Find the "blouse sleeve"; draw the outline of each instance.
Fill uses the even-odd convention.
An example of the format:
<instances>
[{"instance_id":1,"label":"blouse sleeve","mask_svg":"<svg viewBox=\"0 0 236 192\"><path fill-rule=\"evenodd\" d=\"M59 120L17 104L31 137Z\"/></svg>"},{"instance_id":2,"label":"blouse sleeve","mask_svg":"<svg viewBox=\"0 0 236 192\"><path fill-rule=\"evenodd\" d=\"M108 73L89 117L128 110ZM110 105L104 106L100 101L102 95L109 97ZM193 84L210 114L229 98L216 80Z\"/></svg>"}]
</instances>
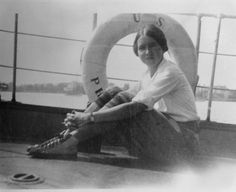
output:
<instances>
[{"instance_id":1,"label":"blouse sleeve","mask_svg":"<svg viewBox=\"0 0 236 192\"><path fill-rule=\"evenodd\" d=\"M176 88L179 81L178 74L176 71L172 70L168 70L157 75L149 85L145 88L138 92L138 94L133 98L133 102L134 101L145 104L147 107L148 105L148 109L152 109L155 103L159 100L165 95L168 94Z\"/></svg>"}]
</instances>

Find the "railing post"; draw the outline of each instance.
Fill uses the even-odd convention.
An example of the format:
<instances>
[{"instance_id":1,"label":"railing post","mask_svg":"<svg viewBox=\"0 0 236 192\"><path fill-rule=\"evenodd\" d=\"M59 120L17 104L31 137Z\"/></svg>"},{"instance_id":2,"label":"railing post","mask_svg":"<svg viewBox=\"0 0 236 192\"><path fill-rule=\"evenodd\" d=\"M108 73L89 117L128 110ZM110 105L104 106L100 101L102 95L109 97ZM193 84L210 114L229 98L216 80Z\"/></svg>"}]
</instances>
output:
<instances>
[{"instance_id":1,"label":"railing post","mask_svg":"<svg viewBox=\"0 0 236 192\"><path fill-rule=\"evenodd\" d=\"M12 102L16 102L16 77L17 61L17 44L18 28L18 15L16 12L15 17L15 23L14 38L14 51L13 66L13 85L12 98Z\"/></svg>"},{"instance_id":2,"label":"railing post","mask_svg":"<svg viewBox=\"0 0 236 192\"><path fill-rule=\"evenodd\" d=\"M94 30L97 26L97 15L99 14L95 13L93 15L93 26L92 30Z\"/></svg>"},{"instance_id":3,"label":"railing post","mask_svg":"<svg viewBox=\"0 0 236 192\"><path fill-rule=\"evenodd\" d=\"M202 16L200 13L197 17L198 21L197 19L198 24L197 31L196 48L197 54L197 58L199 58L200 44L201 30L201 20Z\"/></svg>"},{"instance_id":4,"label":"railing post","mask_svg":"<svg viewBox=\"0 0 236 192\"><path fill-rule=\"evenodd\" d=\"M221 25L222 15L219 15L218 18L218 25L216 39L214 53L214 57L212 69L211 80L209 95L208 100L207 118L205 119L208 121L210 121L211 109L212 103L213 89L214 85L214 81L216 65L218 49L220 33Z\"/></svg>"}]
</instances>

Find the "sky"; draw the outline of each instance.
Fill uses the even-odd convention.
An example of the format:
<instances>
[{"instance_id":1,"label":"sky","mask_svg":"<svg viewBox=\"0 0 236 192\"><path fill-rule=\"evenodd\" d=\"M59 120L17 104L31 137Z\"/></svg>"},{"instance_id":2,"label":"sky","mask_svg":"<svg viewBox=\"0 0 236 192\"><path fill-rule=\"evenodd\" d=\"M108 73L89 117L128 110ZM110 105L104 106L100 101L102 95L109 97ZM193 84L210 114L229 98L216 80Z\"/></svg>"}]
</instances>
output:
<instances>
[{"instance_id":1,"label":"sky","mask_svg":"<svg viewBox=\"0 0 236 192\"><path fill-rule=\"evenodd\" d=\"M135 13L139 12L146 13L202 13L221 14L219 13L234 15L236 10L236 2L233 0L172 0L0 0L0 29L14 31L14 17L15 13L19 13L19 21L18 28L20 32L77 39L88 41L93 33L93 14L98 12L98 25L115 15L121 13ZM18 40L17 67L54 71L66 73L75 73L81 74L80 58L82 49L87 45L81 42L67 41L19 35ZM113 77L138 79L142 73L144 67L133 53L131 47L114 47L109 56L107 66L107 75ZM236 69L236 57L230 57L218 56L217 63L215 81L215 85L224 85L229 88L236 89L236 78L234 72ZM17 84L42 83L55 83L69 81L80 81L80 78L75 76L57 75L17 70ZM236 32L236 20L230 19L223 19L219 49L219 53L236 54L236 38L232 38ZM200 51L204 51L213 52L216 35L217 19L213 18L203 18L202 25ZM13 34L5 33L0 31L0 65L13 66ZM198 72L200 85L209 85L213 60L213 56L204 54L200 54ZM197 17L179 16L171 14L172 17L181 23L189 34L194 44L196 43ZM0 82L8 82L12 81L12 69L0 67ZM132 44L132 35L121 40L121 43Z\"/></svg>"}]
</instances>

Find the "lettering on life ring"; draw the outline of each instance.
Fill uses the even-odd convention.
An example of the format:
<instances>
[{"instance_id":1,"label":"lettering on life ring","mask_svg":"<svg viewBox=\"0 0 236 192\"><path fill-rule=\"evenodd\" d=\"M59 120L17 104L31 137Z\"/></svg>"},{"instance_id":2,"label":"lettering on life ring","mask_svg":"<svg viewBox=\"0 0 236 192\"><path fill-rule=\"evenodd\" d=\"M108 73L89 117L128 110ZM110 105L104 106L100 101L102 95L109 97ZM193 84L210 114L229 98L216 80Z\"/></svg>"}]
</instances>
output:
<instances>
[{"instance_id":1,"label":"lettering on life ring","mask_svg":"<svg viewBox=\"0 0 236 192\"><path fill-rule=\"evenodd\" d=\"M100 82L99 77L95 77L97 78L93 78L89 81L93 82L97 85L99 85ZM101 86L99 89L95 90L95 94L98 96L100 96L102 94L103 90L103 89Z\"/></svg>"},{"instance_id":2,"label":"lettering on life ring","mask_svg":"<svg viewBox=\"0 0 236 192\"><path fill-rule=\"evenodd\" d=\"M159 17L156 22L156 26L160 28L162 28L163 27L164 19L165 18Z\"/></svg>"},{"instance_id":3,"label":"lettering on life ring","mask_svg":"<svg viewBox=\"0 0 236 192\"><path fill-rule=\"evenodd\" d=\"M141 14L133 14L134 21L138 23L139 21L140 23L140 18L141 20L140 15Z\"/></svg>"}]
</instances>

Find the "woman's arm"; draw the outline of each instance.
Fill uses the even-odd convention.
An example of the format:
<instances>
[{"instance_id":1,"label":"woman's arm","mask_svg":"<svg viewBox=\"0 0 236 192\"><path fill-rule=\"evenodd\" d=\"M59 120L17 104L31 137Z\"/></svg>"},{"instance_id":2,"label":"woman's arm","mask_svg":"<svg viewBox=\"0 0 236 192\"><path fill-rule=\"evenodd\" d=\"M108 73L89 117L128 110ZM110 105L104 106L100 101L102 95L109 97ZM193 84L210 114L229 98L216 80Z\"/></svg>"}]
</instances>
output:
<instances>
[{"instance_id":1,"label":"woman's arm","mask_svg":"<svg viewBox=\"0 0 236 192\"><path fill-rule=\"evenodd\" d=\"M95 122L110 121L120 120L129 118L134 116L143 111L147 108L147 106L141 103L135 102L127 102L129 103L124 103L105 110L99 111L93 113L94 119Z\"/></svg>"},{"instance_id":2,"label":"woman's arm","mask_svg":"<svg viewBox=\"0 0 236 192\"><path fill-rule=\"evenodd\" d=\"M71 126L78 126L76 127L83 125L92 121L96 122L113 121L131 118L132 117L143 111L147 108L147 106L141 103L135 102L127 102L129 103L124 103L111 108L106 109L99 111L93 112L91 116L91 113L86 113L76 112L72 114L72 113L67 115L66 122L68 124Z\"/></svg>"}]
</instances>

